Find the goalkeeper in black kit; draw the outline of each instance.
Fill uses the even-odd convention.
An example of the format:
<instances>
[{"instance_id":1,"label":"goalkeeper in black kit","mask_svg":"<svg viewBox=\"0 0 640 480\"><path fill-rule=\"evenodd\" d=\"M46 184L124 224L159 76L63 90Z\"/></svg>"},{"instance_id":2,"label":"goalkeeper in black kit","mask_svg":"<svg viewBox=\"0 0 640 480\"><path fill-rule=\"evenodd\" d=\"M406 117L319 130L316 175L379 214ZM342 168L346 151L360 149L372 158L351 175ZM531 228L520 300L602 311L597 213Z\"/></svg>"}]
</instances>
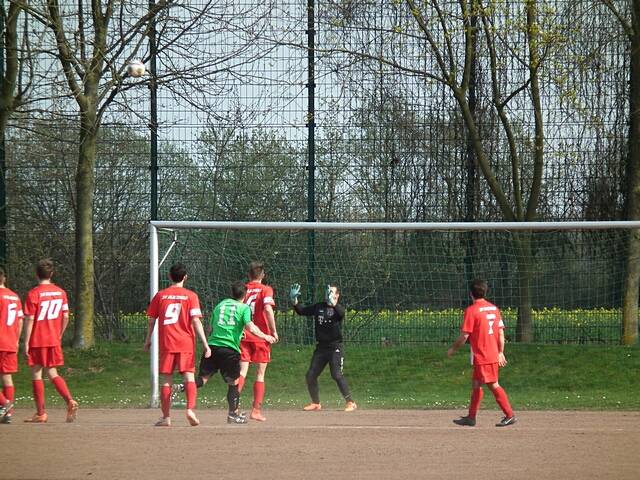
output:
<instances>
[{"instance_id":1,"label":"goalkeeper in black kit","mask_svg":"<svg viewBox=\"0 0 640 480\"><path fill-rule=\"evenodd\" d=\"M357 405L352 399L348 384L343 374L343 363L344 359L343 350L342 325L345 315L345 308L338 303L340 295L338 287L334 285L327 285L325 301L302 307L297 300L300 295L300 285L293 284L290 291L290 300L296 313L300 315L313 317L315 336L317 342L306 377L306 381L312 402L304 407L304 411L314 411L321 410L319 391L318 378L328 362L330 368L330 372L346 402L344 411L351 412L357 409Z\"/></svg>"}]
</instances>

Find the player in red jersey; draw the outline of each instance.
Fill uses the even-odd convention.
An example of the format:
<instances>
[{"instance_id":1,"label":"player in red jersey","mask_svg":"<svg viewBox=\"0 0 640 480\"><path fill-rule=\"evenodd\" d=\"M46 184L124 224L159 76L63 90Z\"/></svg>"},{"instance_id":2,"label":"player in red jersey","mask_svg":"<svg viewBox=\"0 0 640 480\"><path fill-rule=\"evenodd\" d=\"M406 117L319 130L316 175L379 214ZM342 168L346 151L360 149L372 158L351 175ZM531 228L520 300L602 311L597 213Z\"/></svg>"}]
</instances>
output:
<instances>
[{"instance_id":1,"label":"player in red jersey","mask_svg":"<svg viewBox=\"0 0 640 480\"><path fill-rule=\"evenodd\" d=\"M23 317L22 304L18 295L6 287L6 271L0 266L0 377L2 385L2 392L0 392L0 423L10 424L13 411L13 403L15 396L12 374L18 372L18 346L23 324Z\"/></svg>"},{"instance_id":2,"label":"player in red jersey","mask_svg":"<svg viewBox=\"0 0 640 480\"><path fill-rule=\"evenodd\" d=\"M516 420L507 395L503 388L498 384L498 375L499 367L504 367L507 363L504 353L504 326L499 308L485 299L488 288L487 281L476 279L470 284L470 293L473 303L465 309L463 322L460 335L447 351L450 358L468 339L471 347L473 369L471 398L468 415L452 421L458 425L473 427L476 423L476 418L483 395L482 385L486 384L493 394L497 403L505 415L495 426L502 427L514 424Z\"/></svg>"},{"instance_id":3,"label":"player in red jersey","mask_svg":"<svg viewBox=\"0 0 640 480\"><path fill-rule=\"evenodd\" d=\"M244 337L240 344L241 354L241 367L239 383L239 391L242 391L250 363L254 363L256 367L256 378L253 388L253 407L249 418L259 421L267 420L262 414L261 409L265 393L265 384L264 379L267 366L270 361L270 344L245 329ZM265 276L264 264L260 262L250 262L248 273L249 281L246 285L247 291L245 296L244 303L250 306L252 313L252 321L264 334L273 336L277 343L278 337L276 328L274 311L275 305L273 291L271 287L262 283Z\"/></svg>"},{"instance_id":4,"label":"player in red jersey","mask_svg":"<svg viewBox=\"0 0 640 480\"><path fill-rule=\"evenodd\" d=\"M147 335L144 346L145 350L149 350L154 327L158 319L159 365L159 373L163 375L160 395L163 417L154 425L170 427L171 388L173 373L176 369L182 374L185 387L187 403L186 417L191 426L196 426L200 424L194 412L197 396L195 380L195 334L199 338L203 346L203 356L209 359L211 352L201 322L202 314L198 297L196 293L183 287L187 277L186 267L181 263L176 263L170 269L169 276L173 285L156 293L146 312L150 318Z\"/></svg>"},{"instance_id":5,"label":"player in red jersey","mask_svg":"<svg viewBox=\"0 0 640 480\"><path fill-rule=\"evenodd\" d=\"M34 399L36 406L36 413L24 421L31 423L47 423L48 416L45 410L43 370L67 405L66 421L71 423L75 420L79 404L73 399L65 381L58 373L56 367L65 365L61 344L63 334L69 322L69 309L67 295L64 290L52 282L54 268L52 260L44 259L39 262L36 269L36 275L40 283L28 292L24 307L25 323L24 350L32 375L32 382Z\"/></svg>"}]
</instances>

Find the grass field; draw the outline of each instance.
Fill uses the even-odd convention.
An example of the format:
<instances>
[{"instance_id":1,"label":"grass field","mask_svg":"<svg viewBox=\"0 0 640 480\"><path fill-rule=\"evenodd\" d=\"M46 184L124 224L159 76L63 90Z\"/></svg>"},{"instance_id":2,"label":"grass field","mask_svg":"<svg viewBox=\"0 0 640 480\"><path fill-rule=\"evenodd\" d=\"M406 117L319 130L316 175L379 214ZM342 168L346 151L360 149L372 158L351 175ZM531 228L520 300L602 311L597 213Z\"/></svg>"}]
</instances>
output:
<instances>
[{"instance_id":1,"label":"grass field","mask_svg":"<svg viewBox=\"0 0 640 480\"><path fill-rule=\"evenodd\" d=\"M501 382L509 394L515 409L573 410L578 409L613 410L632 410L640 408L640 348L566 345L558 346L516 345L510 343L507 347L508 366L501 370ZM344 371L353 391L353 396L362 408L420 408L431 409L464 408L468 401L470 377L467 346L452 359L446 358L446 346L414 347L359 347L347 345ZM61 369L75 397L86 407L146 407L149 399L149 357L139 344L114 343L99 345L87 351L66 349L66 367ZM266 408L298 409L308 400L304 377L313 347L276 346L273 350L273 361L267 373ZM221 408L226 405L226 389L220 377L215 377L199 394L199 408ZM31 406L31 388L28 369L21 358L20 371L15 377L17 407ZM322 402L328 406L340 406L342 401L327 368L320 378ZM48 381L46 387L48 406L63 405ZM249 405L251 392L249 383L242 404ZM483 405L494 407L490 396L485 398Z\"/></svg>"}]
</instances>

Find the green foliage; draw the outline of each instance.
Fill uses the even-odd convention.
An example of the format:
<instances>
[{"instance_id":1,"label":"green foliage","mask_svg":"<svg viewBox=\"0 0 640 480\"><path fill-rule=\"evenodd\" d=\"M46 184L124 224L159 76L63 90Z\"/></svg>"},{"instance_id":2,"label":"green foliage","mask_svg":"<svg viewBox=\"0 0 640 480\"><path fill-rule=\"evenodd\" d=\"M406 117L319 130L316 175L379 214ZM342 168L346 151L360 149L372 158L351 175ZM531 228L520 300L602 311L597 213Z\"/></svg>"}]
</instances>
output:
<instances>
[{"instance_id":1,"label":"green foliage","mask_svg":"<svg viewBox=\"0 0 640 480\"><path fill-rule=\"evenodd\" d=\"M438 311L424 310L402 311L348 311L345 326L345 336L349 341L366 344L404 345L431 343L451 343L458 335L463 313L463 309L448 309ZM550 309L533 310L534 333L535 343L592 343L619 344L621 339L621 329L622 313L617 309L578 309L574 310ZM303 328L300 321L288 312L282 312L278 318L280 335L284 338L296 339L301 338ZM512 308L502 310L505 323L507 340L515 339L517 310Z\"/></svg>"},{"instance_id":2,"label":"green foliage","mask_svg":"<svg viewBox=\"0 0 640 480\"><path fill-rule=\"evenodd\" d=\"M374 310L348 310L344 328L344 334L347 342L367 345L399 346L438 343L444 344L452 342L457 337L462 319L463 310L453 308L444 310L432 310L420 309L408 311ZM608 309L602 308L565 310L557 308L545 308L533 311L534 338L536 343L545 344L621 344L622 312L618 309ZM300 344L309 343L309 331L306 319L297 315L291 310L277 312L278 330L282 344ZM121 315L120 320L125 338L142 341L147 327L147 317L142 313ZM513 308L501 309L506 328L506 341L515 340L517 310Z\"/></svg>"}]
</instances>

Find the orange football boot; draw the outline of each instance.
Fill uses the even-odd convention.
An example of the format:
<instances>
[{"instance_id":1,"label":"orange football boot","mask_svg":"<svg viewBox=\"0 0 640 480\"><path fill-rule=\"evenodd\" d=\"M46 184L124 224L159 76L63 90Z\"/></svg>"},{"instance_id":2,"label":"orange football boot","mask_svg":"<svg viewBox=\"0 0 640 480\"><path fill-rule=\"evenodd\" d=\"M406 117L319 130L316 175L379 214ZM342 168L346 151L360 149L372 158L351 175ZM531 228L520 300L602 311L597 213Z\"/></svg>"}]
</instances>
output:
<instances>
[{"instance_id":1,"label":"orange football boot","mask_svg":"<svg viewBox=\"0 0 640 480\"><path fill-rule=\"evenodd\" d=\"M344 411L347 412L352 412L356 410L357 408L357 406L355 402L353 401L348 401L346 404Z\"/></svg>"},{"instance_id":2,"label":"orange football boot","mask_svg":"<svg viewBox=\"0 0 640 480\"><path fill-rule=\"evenodd\" d=\"M78 409L79 407L78 402L74 400L70 400L67 405L67 410L66 421L67 423L71 423L75 421L77 414Z\"/></svg>"},{"instance_id":3,"label":"orange football boot","mask_svg":"<svg viewBox=\"0 0 640 480\"><path fill-rule=\"evenodd\" d=\"M46 412L41 415L35 414L31 417L24 420L24 422L29 423L46 423L48 419L48 416Z\"/></svg>"}]
</instances>

